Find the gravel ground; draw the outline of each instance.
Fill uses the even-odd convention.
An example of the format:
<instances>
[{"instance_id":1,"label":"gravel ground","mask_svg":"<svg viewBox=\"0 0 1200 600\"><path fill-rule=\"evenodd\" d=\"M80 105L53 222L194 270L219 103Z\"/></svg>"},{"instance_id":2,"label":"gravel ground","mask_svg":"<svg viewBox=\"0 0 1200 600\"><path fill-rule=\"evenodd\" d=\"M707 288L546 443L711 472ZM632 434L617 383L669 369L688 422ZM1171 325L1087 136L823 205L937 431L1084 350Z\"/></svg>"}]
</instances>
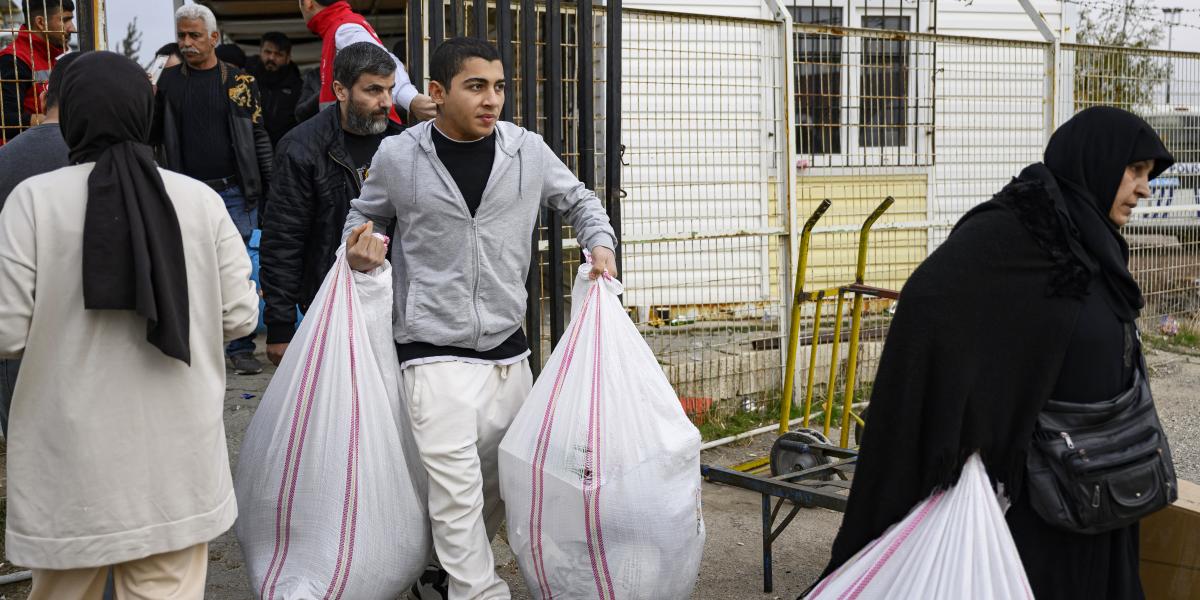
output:
<instances>
[{"instance_id":1,"label":"gravel ground","mask_svg":"<svg viewBox=\"0 0 1200 600\"><path fill-rule=\"evenodd\" d=\"M1200 482L1200 355L1185 355L1153 350L1147 353L1147 364L1150 370L1150 380L1160 418L1168 435L1178 477L1194 482Z\"/></svg>"},{"instance_id":2,"label":"gravel ground","mask_svg":"<svg viewBox=\"0 0 1200 600\"><path fill-rule=\"evenodd\" d=\"M790 600L806 588L821 571L840 520L838 513L817 509L804 510L775 543L775 591L771 595L762 593L760 497L745 490L703 483L703 494L707 538L701 572L693 600ZM1147 356L1154 393L1162 421L1170 437L1179 477L1200 482L1200 357L1152 350ZM241 600L254 598L244 569L241 552L231 532L212 542L206 596L209 600ZM242 437L272 373L269 368L263 375L248 377L230 376L225 405L230 459L235 465ZM702 463L731 465L768 454L774 435L767 434L704 452ZM514 600L531 598L517 569L515 560L501 537L494 545L499 573L511 585ZM0 600L27 598L28 583L0 586ZM0 565L0 573L15 569L9 565Z\"/></svg>"}]
</instances>

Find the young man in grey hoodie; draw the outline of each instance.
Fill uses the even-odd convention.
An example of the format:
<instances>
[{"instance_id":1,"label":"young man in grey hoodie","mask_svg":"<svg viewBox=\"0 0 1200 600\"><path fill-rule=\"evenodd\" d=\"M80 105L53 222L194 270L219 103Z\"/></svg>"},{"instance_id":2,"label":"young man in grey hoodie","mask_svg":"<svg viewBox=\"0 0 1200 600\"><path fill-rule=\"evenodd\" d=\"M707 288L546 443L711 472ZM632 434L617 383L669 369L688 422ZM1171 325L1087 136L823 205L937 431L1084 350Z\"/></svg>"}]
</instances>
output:
<instances>
[{"instance_id":1,"label":"young man in grey hoodie","mask_svg":"<svg viewBox=\"0 0 1200 600\"><path fill-rule=\"evenodd\" d=\"M449 579L448 596L454 600L510 599L508 585L496 575L490 541L505 516L499 493L496 449L530 390L529 345L521 329L526 307L526 281L530 267L530 241L540 208L558 209L575 229L581 246L592 251L592 277L615 273L615 234L600 202L537 135L508 122L497 122L505 99L504 71L496 49L482 40L455 37L442 43L430 58L430 94L438 108L438 116L383 141L373 161L372 175L351 207L345 227L348 264L357 271L370 271L383 263L387 251L383 242L369 234L395 225L390 255L394 272L395 318L394 334L402 370L402 385L421 457L429 476L429 509L437 556Z\"/></svg>"}]
</instances>

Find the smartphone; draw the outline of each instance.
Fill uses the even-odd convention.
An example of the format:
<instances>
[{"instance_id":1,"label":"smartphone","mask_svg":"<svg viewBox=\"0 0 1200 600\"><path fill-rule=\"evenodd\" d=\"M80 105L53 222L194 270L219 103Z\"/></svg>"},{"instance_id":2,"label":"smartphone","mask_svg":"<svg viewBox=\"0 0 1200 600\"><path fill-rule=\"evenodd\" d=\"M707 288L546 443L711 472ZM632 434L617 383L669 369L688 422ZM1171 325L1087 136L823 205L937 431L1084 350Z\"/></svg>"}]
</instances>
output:
<instances>
[{"instance_id":1,"label":"smartphone","mask_svg":"<svg viewBox=\"0 0 1200 600\"><path fill-rule=\"evenodd\" d=\"M153 85L156 85L159 78L165 67L168 57L168 56L161 55L155 57L155 59L147 70L150 80Z\"/></svg>"}]
</instances>

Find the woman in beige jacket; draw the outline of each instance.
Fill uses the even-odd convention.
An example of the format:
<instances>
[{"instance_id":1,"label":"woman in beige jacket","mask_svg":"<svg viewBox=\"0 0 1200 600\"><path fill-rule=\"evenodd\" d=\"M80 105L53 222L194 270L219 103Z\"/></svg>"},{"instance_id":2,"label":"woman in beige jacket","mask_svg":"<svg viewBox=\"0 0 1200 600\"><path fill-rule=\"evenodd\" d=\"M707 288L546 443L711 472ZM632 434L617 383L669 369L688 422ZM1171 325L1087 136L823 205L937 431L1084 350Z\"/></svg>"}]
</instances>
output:
<instances>
[{"instance_id":1,"label":"woman in beige jacket","mask_svg":"<svg viewBox=\"0 0 1200 600\"><path fill-rule=\"evenodd\" d=\"M198 181L157 168L145 143L152 109L152 88L138 65L111 52L82 55L65 73L60 118L73 165L23 182L11 194L0 213L0 357L24 357L13 400L8 441L7 561L34 569L33 598L100 598L109 566L113 568L118 598L202 598L207 562L207 542L231 527L237 515L222 419L225 388L224 341L249 334L256 325L258 303L244 246L218 195Z\"/></svg>"}]
</instances>

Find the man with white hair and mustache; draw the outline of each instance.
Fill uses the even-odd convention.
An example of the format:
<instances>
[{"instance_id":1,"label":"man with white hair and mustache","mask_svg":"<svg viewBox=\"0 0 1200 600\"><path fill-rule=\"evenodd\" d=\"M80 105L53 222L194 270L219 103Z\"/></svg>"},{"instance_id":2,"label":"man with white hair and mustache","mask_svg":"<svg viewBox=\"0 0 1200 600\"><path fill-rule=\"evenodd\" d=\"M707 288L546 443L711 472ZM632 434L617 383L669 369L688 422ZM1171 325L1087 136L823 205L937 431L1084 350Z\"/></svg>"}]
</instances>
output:
<instances>
[{"instance_id":1,"label":"man with white hair and mustache","mask_svg":"<svg viewBox=\"0 0 1200 600\"><path fill-rule=\"evenodd\" d=\"M175 12L177 40L184 62L163 72L157 84L155 123L151 138L160 153L159 164L205 183L223 198L228 212L244 241L248 243L254 229L258 227L258 212L266 200L272 165L272 144L263 121L259 93L254 77L235 66L219 60L215 52L220 39L215 17L209 7L187 3ZM254 334L229 343L225 351L235 373L243 375L260 373L263 367L255 357Z\"/></svg>"},{"instance_id":2,"label":"man with white hair and mustache","mask_svg":"<svg viewBox=\"0 0 1200 600\"><path fill-rule=\"evenodd\" d=\"M350 205L370 173L371 160L384 138L400 133L404 128L389 119L397 77L397 64L386 50L370 42L358 42L341 49L334 60L332 89L337 101L285 134L277 147L274 168L275 179L263 218L263 235L261 245L261 274L266 302L267 356L277 366L294 334L297 306L306 311L334 260Z\"/></svg>"}]
</instances>

